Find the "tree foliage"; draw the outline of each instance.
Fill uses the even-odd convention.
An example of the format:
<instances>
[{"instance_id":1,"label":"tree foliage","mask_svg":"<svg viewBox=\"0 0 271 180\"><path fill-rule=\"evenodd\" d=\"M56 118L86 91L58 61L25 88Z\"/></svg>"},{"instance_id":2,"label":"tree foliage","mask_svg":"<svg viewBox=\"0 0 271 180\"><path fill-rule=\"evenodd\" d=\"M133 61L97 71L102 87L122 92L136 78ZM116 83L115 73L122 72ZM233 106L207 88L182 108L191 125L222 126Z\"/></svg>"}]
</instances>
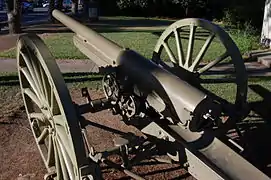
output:
<instances>
[{"instance_id":1,"label":"tree foliage","mask_svg":"<svg viewBox=\"0 0 271 180\"><path fill-rule=\"evenodd\" d=\"M101 13L105 15L116 15L139 16L148 16L182 18L192 17L209 19L210 20L216 19L217 20L222 20L233 25L243 26L248 23L255 27L261 28L263 18L264 10L265 0L229 0L225 1L217 0L100 0Z\"/></svg>"},{"instance_id":2,"label":"tree foliage","mask_svg":"<svg viewBox=\"0 0 271 180\"><path fill-rule=\"evenodd\" d=\"M229 0L227 6L224 10L225 14L224 15L224 19L229 22L228 23L236 25L243 26L247 23L250 23L252 26L260 28L262 24L264 12L264 9L266 0L256 0L258 1L252 0L237 0L239 1L233 0Z\"/></svg>"},{"instance_id":3,"label":"tree foliage","mask_svg":"<svg viewBox=\"0 0 271 180\"><path fill-rule=\"evenodd\" d=\"M136 7L145 8L148 6L148 0L117 0L117 2L116 2L118 7L121 9L132 8Z\"/></svg>"}]
</instances>

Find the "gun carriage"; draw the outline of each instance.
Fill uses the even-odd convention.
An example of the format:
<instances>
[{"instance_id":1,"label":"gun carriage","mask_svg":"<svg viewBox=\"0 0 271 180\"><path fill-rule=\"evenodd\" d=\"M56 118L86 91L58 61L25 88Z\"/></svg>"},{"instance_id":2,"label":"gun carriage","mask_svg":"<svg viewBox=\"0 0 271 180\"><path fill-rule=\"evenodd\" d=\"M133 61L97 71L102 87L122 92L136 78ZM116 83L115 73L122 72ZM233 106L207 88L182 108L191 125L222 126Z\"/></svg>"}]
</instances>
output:
<instances>
[{"instance_id":1,"label":"gun carriage","mask_svg":"<svg viewBox=\"0 0 271 180\"><path fill-rule=\"evenodd\" d=\"M241 135L236 124L247 116L247 76L243 60L237 47L228 34L220 27L208 21L201 19L183 19L172 24L161 35L154 49L153 58L149 60L135 51L120 46L57 10L53 10L53 16L75 33L73 39L74 45L90 59L95 62L104 76L102 82L104 97L100 99L92 100L86 87L82 89L82 95L88 101L84 104L73 104L69 92L61 73L53 57L42 40L36 35L22 35L19 39L17 45L17 55L20 84L27 114L38 148L48 172L44 179L71 179L76 180L101 179L100 162L121 170L135 179L144 179L130 170L133 164L143 158L129 159L128 154L133 153L140 157L147 158L157 154L153 152L164 151L175 162L181 164L193 176L198 179L270 179L266 175L251 164L240 153L243 149L231 139L225 135L230 129L235 129ZM146 137L120 138L116 147L103 152L96 152L87 139L86 122L82 115L86 113L93 113L110 108L113 114L121 115L124 122L137 128L146 135ZM202 76L216 65L229 59L232 64L234 76L229 79L236 86L236 93L234 102L230 102L207 89L202 84L205 80ZM225 51L214 60L206 64L201 63L205 54L215 38L225 47ZM197 37L196 29L200 29L200 33L205 35L201 49L195 56L193 52L194 42ZM121 166L113 163L107 157L113 154L119 154L124 162ZM176 52L169 47L168 42L172 37L176 44ZM181 41L183 34L187 35L187 51ZM158 148L159 143L165 144L163 150Z\"/></svg>"}]
</instances>

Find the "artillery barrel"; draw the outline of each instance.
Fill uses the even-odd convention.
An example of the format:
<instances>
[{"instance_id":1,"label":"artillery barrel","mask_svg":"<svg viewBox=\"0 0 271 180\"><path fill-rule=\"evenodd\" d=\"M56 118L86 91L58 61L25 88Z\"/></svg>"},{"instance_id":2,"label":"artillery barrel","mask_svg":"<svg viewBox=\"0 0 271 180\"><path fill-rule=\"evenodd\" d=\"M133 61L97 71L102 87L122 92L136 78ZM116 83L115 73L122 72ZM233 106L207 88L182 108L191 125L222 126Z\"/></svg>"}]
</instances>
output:
<instances>
[{"instance_id":1,"label":"artillery barrel","mask_svg":"<svg viewBox=\"0 0 271 180\"><path fill-rule=\"evenodd\" d=\"M74 37L74 43L78 48L81 51L92 60L99 66L102 66L115 65L115 61L118 57L123 48L117 44L103 36L92 30L91 29L75 20L58 10L54 10L53 12L53 16L59 21L70 29L76 34Z\"/></svg>"},{"instance_id":2,"label":"artillery barrel","mask_svg":"<svg viewBox=\"0 0 271 180\"><path fill-rule=\"evenodd\" d=\"M149 92L150 96L155 92L166 104L167 107L171 107L177 117L182 121L182 119L189 119L190 113L194 111L198 104L206 98L206 95L186 82L175 76L146 58L135 52L134 51L122 48L118 45L95 32L89 28L81 24L58 10L53 10L53 16L76 33L75 38L75 44L85 55L91 54L89 57L99 66L103 66L116 65L120 67L124 76L127 75L131 78L130 80L136 84L143 92ZM155 101L156 98L152 98L155 102L153 105L155 109L159 101Z\"/></svg>"},{"instance_id":3,"label":"artillery barrel","mask_svg":"<svg viewBox=\"0 0 271 180\"><path fill-rule=\"evenodd\" d=\"M54 10L53 15L55 18L75 32L74 41L75 45L86 55L99 66L118 66L122 75L128 77L138 88L142 92L148 96L147 101L158 111L163 111L170 108L172 119L181 121L183 123L192 118L192 115L199 110L203 114L205 110L215 110L217 105L208 100L207 95L198 89L192 86L185 81L162 68L134 51L125 49L87 27L74 20L58 10ZM192 146L193 144L202 145L194 148L200 152L210 161L232 179L260 179L264 180L269 178L264 174L243 158L237 153L223 143L218 139L207 133L195 133L176 125L169 126L170 128L179 135L182 142L184 140Z\"/></svg>"}]
</instances>

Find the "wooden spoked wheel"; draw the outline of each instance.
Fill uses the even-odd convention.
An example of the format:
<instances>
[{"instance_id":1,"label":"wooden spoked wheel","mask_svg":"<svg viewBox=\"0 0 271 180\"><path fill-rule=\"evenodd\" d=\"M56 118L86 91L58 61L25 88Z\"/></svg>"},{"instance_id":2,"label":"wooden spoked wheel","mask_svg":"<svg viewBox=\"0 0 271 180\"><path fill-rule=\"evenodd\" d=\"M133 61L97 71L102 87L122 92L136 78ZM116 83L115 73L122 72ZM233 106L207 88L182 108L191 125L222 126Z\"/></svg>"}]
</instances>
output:
<instances>
[{"instance_id":1,"label":"wooden spoked wheel","mask_svg":"<svg viewBox=\"0 0 271 180\"><path fill-rule=\"evenodd\" d=\"M19 38L17 45L17 51L18 71L21 90L27 114L30 124L32 130L41 155L49 174L52 175L46 179L72 179L70 180L81 179L79 169L88 163L85 148L77 115L68 90L60 71L54 59L46 46L38 36L34 35L24 35Z\"/></svg>"},{"instance_id":2,"label":"wooden spoked wheel","mask_svg":"<svg viewBox=\"0 0 271 180\"><path fill-rule=\"evenodd\" d=\"M247 92L247 76L246 71L242 57L238 48L229 35L220 27L206 20L200 19L196 19L191 18L177 21L168 27L161 35L155 47L152 60L164 68L192 84L197 86L219 100L232 105L240 110L246 106ZM236 97L231 97L233 93Z\"/></svg>"}]
</instances>

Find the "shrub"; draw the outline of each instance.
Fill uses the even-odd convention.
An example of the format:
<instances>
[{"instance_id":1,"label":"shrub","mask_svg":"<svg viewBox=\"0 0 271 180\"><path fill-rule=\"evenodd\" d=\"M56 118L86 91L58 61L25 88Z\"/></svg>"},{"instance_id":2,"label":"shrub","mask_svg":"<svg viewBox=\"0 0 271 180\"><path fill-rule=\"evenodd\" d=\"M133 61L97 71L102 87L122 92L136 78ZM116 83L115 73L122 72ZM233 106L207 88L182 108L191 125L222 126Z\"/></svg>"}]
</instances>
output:
<instances>
[{"instance_id":1,"label":"shrub","mask_svg":"<svg viewBox=\"0 0 271 180\"><path fill-rule=\"evenodd\" d=\"M265 0L257 0L259 1L251 0L237 0L239 1L234 0L230 0L226 6L224 10L224 16L223 21L228 24L245 28L246 22L250 22L251 26L258 28L261 28L263 19L264 12Z\"/></svg>"}]
</instances>

